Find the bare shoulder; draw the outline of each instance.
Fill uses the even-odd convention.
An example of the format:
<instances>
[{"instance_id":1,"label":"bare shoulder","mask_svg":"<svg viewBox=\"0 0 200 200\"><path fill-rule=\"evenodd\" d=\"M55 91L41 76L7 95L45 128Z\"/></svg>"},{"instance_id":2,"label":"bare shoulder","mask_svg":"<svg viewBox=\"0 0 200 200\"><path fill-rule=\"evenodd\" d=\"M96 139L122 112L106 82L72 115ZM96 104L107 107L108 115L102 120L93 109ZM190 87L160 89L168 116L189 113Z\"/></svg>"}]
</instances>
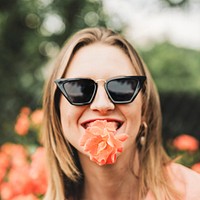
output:
<instances>
[{"instance_id":1,"label":"bare shoulder","mask_svg":"<svg viewBox=\"0 0 200 200\"><path fill-rule=\"evenodd\" d=\"M200 184L199 186L200 180L200 174L184 166L179 164L174 163L169 166L172 178L172 180L178 189L179 189L185 193L185 200L199 200L200 198Z\"/></svg>"},{"instance_id":2,"label":"bare shoulder","mask_svg":"<svg viewBox=\"0 0 200 200\"><path fill-rule=\"evenodd\" d=\"M190 181L195 180L200 180L200 174L191 169L184 166L180 164L174 163L173 162L170 166L170 167L172 171L172 172L176 174L176 176L181 177L186 180Z\"/></svg>"}]
</instances>

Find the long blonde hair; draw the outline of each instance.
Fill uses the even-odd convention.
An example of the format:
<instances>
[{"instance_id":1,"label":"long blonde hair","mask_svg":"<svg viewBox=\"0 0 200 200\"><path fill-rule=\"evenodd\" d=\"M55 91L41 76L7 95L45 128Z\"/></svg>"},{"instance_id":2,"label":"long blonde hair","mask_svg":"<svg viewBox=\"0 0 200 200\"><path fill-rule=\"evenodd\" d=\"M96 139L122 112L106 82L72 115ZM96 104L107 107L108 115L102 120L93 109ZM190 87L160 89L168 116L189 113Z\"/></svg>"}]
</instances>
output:
<instances>
[{"instance_id":1,"label":"long blonde hair","mask_svg":"<svg viewBox=\"0 0 200 200\"><path fill-rule=\"evenodd\" d=\"M67 198L78 199L77 193L80 193L84 179L76 150L67 142L63 135L60 119L59 103L60 95L54 83L55 79L63 77L70 62L73 56L80 48L97 42L118 47L124 51L130 59L138 75L145 75L147 79L145 86L142 91L143 101L143 116L148 126L146 142L145 146L140 148L139 153L140 170L139 177L139 184L140 188L138 192L139 200L144 198L148 190L152 192L156 200L164 199L171 200L176 200L180 199L176 190L174 189L166 169L166 166L171 160L166 154L162 146L161 136L162 120L160 106L159 96L151 76L143 61L130 43L120 35L110 30L103 28L87 28L78 32L71 38L67 42L63 47L56 61L54 69L46 85L43 102L44 116L44 126L43 139L47 155L49 170L49 185L45 200L63 200Z\"/></svg>"}]
</instances>

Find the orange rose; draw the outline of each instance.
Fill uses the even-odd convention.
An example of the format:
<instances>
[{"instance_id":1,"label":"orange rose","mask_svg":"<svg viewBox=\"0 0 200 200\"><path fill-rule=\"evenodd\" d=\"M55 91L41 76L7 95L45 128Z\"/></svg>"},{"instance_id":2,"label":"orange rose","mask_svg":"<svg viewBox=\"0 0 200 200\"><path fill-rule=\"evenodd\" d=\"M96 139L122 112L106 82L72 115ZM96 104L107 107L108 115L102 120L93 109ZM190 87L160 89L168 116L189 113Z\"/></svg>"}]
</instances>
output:
<instances>
[{"instance_id":1,"label":"orange rose","mask_svg":"<svg viewBox=\"0 0 200 200\"><path fill-rule=\"evenodd\" d=\"M123 142L128 138L128 134L116 134L116 130L117 126L115 122L108 122L105 120L97 120L89 125L86 129L85 133L83 135L80 140L80 146L83 146L85 152L89 153L90 157L90 161L91 160L95 162L99 165L112 164L116 162L117 153L121 153L123 150Z\"/></svg>"},{"instance_id":2,"label":"orange rose","mask_svg":"<svg viewBox=\"0 0 200 200\"><path fill-rule=\"evenodd\" d=\"M173 142L174 148L175 146L178 150L187 151L194 151L198 150L199 146L199 141L195 138L194 137L189 135L184 134L182 135L181 135L175 138Z\"/></svg>"}]
</instances>

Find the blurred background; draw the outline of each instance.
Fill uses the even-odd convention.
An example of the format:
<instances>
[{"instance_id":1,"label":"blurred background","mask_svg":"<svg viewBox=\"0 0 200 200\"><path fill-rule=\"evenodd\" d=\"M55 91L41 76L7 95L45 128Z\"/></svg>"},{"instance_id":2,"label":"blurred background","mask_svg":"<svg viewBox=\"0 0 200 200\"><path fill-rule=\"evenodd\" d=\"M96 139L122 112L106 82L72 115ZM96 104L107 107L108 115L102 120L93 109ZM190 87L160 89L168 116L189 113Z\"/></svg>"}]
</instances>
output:
<instances>
[{"instance_id":1,"label":"blurred background","mask_svg":"<svg viewBox=\"0 0 200 200\"><path fill-rule=\"evenodd\" d=\"M200 113L200 14L200 0L149 0L148 2L144 0L72 0L35 0L31 1L27 0L0 0L0 7L0 103L1 107L0 118L0 122L1 144L7 141L16 141L14 130L15 120L22 106L26 106L32 109L41 107L44 80L48 70L48 66L57 54L65 40L74 32L82 28L96 26L106 26L124 34L140 53L152 73L160 93L163 113L163 134L164 138L172 138L182 133L186 133L194 136L200 140L200 125L199 121Z\"/></svg>"},{"instance_id":2,"label":"blurred background","mask_svg":"<svg viewBox=\"0 0 200 200\"><path fill-rule=\"evenodd\" d=\"M0 200L33 199L41 199L46 190L46 180L43 160L44 154L39 137L42 118L42 98L44 81L49 72L52 63L66 39L76 31L85 27L105 26L123 34L139 52L150 70L159 90L163 115L163 144L171 157L182 156L181 163L195 170L200 172L200 152L199 148L200 132L200 30L200 0L194 0L79 0L0 0L0 103L1 107L0 118L0 185L1 189ZM26 177L23 181L20 177ZM22 194L27 196L22 198Z\"/></svg>"}]
</instances>

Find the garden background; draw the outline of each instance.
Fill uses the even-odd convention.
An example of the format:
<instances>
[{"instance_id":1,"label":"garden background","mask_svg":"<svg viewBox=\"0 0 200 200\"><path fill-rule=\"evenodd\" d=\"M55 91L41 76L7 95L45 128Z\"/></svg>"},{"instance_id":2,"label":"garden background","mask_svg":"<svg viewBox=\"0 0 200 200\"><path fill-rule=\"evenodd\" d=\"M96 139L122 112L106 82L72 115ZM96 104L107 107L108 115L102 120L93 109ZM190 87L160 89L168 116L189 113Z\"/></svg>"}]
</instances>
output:
<instances>
[{"instance_id":1,"label":"garden background","mask_svg":"<svg viewBox=\"0 0 200 200\"><path fill-rule=\"evenodd\" d=\"M0 199L4 200L29 199L40 199L45 192L46 181L45 177L41 178L41 174L45 174L43 166L43 158L44 154L39 136L42 119L42 98L44 81L52 65L52 62L65 40L74 32L84 27L103 26L111 28L125 35L130 35L130 29L133 29L130 25L128 21L121 19L117 12L113 13L106 6L106 1L96 0L35 0L31 1L27 0L0 0L0 103L1 107L0 118L0 143L1 147L0 154ZM199 118L200 114L200 48L193 48L184 46L176 45L167 38L159 42L151 41L149 45L139 45L136 40L130 39L140 53L150 70L158 88L160 95L163 114L163 142L166 149L170 156L175 157L182 154L182 158L178 161L185 165L194 169L200 172L200 154L199 150L200 130ZM169 12L187 12L193 5L197 11L200 7L199 1L193 0L157 0L158 9ZM44 188L37 189L40 184L44 184ZM128 1L134 8L134 1ZM21 173L25 179L19 178ZM145 42L148 38L143 38ZM19 187L14 189L17 184ZM131 33L134 35L134 29ZM137 20L133 18L132 21Z\"/></svg>"}]
</instances>

